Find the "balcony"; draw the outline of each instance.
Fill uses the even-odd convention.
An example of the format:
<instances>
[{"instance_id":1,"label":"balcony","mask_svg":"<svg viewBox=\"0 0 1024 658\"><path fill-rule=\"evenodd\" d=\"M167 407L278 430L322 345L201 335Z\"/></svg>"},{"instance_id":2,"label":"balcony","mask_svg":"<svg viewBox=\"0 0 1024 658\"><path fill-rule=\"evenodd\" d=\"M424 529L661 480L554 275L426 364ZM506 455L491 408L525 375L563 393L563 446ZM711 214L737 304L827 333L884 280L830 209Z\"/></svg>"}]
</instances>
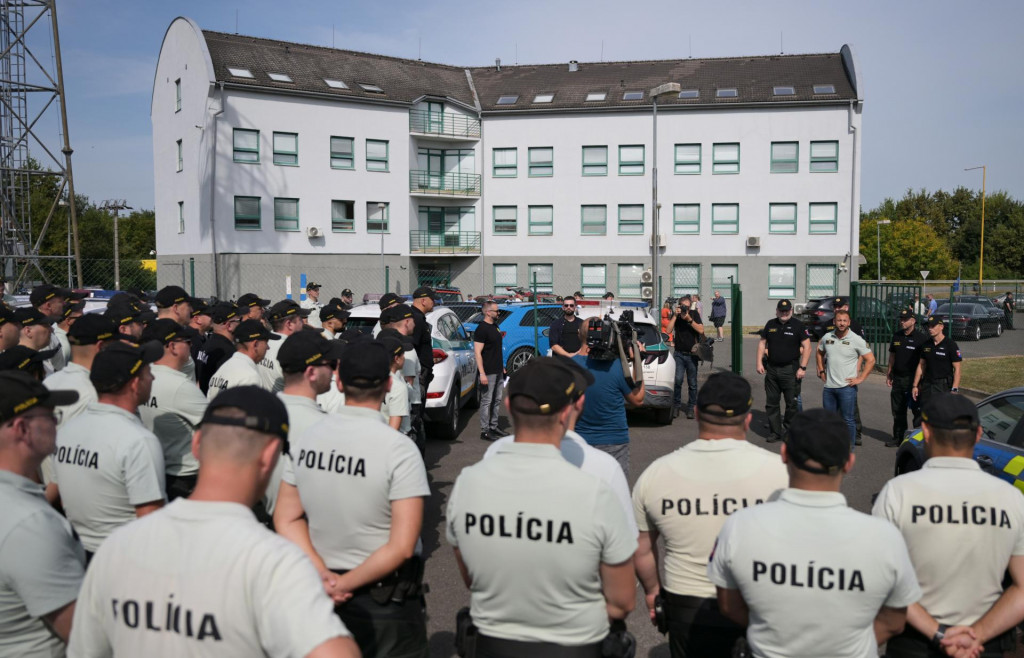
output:
<instances>
[{"instance_id":1,"label":"balcony","mask_svg":"<svg viewBox=\"0 0 1024 658\"><path fill-rule=\"evenodd\" d=\"M431 112L423 110L410 110L410 122L409 127L410 133L427 136L440 139L456 141L475 141L481 138L480 120L469 117L447 113Z\"/></svg>"},{"instance_id":2,"label":"balcony","mask_svg":"<svg viewBox=\"0 0 1024 658\"><path fill-rule=\"evenodd\" d=\"M479 197L481 193L481 176L477 174L451 173L446 173L424 170L411 170L409 182L411 195L432 198L454 198Z\"/></svg>"},{"instance_id":3,"label":"balcony","mask_svg":"<svg viewBox=\"0 0 1024 658\"><path fill-rule=\"evenodd\" d=\"M448 232L444 233L425 231L410 231L410 255L457 255L476 256L480 254L481 232Z\"/></svg>"}]
</instances>

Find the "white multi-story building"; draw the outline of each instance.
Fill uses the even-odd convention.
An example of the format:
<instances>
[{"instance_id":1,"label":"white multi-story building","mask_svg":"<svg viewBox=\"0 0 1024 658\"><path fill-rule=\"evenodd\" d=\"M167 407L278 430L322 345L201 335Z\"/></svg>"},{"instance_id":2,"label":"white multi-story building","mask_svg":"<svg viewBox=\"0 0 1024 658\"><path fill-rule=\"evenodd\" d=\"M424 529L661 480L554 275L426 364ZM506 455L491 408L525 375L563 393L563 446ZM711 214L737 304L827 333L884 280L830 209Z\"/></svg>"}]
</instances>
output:
<instances>
[{"instance_id":1,"label":"white multi-story building","mask_svg":"<svg viewBox=\"0 0 1024 658\"><path fill-rule=\"evenodd\" d=\"M804 299L847 291L858 261L861 98L852 49L829 54L465 68L201 30L193 21L180 17L171 23L160 51L152 99L159 283L182 282L182 262L192 260L214 273L200 293L231 297L250 290L280 298L286 277L304 274L325 284L330 296L349 286L358 293L382 291L386 268L392 289L406 292L420 283L449 284L476 295L537 282L541 290L639 296L642 271L652 266L652 245L657 245L661 297L720 289L727 295L730 279L742 285L748 319L772 314L776 298ZM657 98L657 232L652 211L655 158L651 90L667 82L681 87Z\"/></svg>"}]
</instances>

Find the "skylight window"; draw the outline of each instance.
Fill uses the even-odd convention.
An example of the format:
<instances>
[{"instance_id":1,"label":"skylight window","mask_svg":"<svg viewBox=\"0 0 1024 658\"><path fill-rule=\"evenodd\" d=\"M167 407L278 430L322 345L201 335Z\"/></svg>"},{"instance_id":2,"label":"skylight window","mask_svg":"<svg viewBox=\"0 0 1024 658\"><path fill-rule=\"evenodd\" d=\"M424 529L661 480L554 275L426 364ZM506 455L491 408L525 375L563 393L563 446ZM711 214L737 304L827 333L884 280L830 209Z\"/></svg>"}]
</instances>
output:
<instances>
[{"instance_id":1,"label":"skylight window","mask_svg":"<svg viewBox=\"0 0 1024 658\"><path fill-rule=\"evenodd\" d=\"M377 85L364 83L358 83L361 88L366 91L372 93L384 93L383 89Z\"/></svg>"},{"instance_id":2,"label":"skylight window","mask_svg":"<svg viewBox=\"0 0 1024 658\"><path fill-rule=\"evenodd\" d=\"M623 98L624 101L641 100L643 99L643 91L628 91L624 93Z\"/></svg>"},{"instance_id":3,"label":"skylight window","mask_svg":"<svg viewBox=\"0 0 1024 658\"><path fill-rule=\"evenodd\" d=\"M267 73L271 80L278 82L284 82L289 83L293 82L290 76L286 74L276 73Z\"/></svg>"},{"instance_id":4,"label":"skylight window","mask_svg":"<svg viewBox=\"0 0 1024 658\"><path fill-rule=\"evenodd\" d=\"M831 84L821 84L813 86L813 94L836 94L835 86Z\"/></svg>"},{"instance_id":5,"label":"skylight window","mask_svg":"<svg viewBox=\"0 0 1024 658\"><path fill-rule=\"evenodd\" d=\"M533 101L535 103L550 103L553 101L554 95L553 93L541 93L536 95Z\"/></svg>"},{"instance_id":6,"label":"skylight window","mask_svg":"<svg viewBox=\"0 0 1024 658\"><path fill-rule=\"evenodd\" d=\"M716 97L721 98L734 98L738 97L738 92L736 88L719 88L716 92Z\"/></svg>"},{"instance_id":7,"label":"skylight window","mask_svg":"<svg viewBox=\"0 0 1024 658\"><path fill-rule=\"evenodd\" d=\"M774 86L773 89L773 95L778 96L791 96L796 94L794 86Z\"/></svg>"},{"instance_id":8,"label":"skylight window","mask_svg":"<svg viewBox=\"0 0 1024 658\"><path fill-rule=\"evenodd\" d=\"M324 82L330 87L336 89L348 89L348 86L343 81L331 79L324 79Z\"/></svg>"},{"instance_id":9,"label":"skylight window","mask_svg":"<svg viewBox=\"0 0 1024 658\"><path fill-rule=\"evenodd\" d=\"M518 95L504 95L500 96L497 102L497 105L510 105L515 104L518 100Z\"/></svg>"},{"instance_id":10,"label":"skylight window","mask_svg":"<svg viewBox=\"0 0 1024 658\"><path fill-rule=\"evenodd\" d=\"M589 92L586 97L586 102L594 102L605 101L607 96L606 92Z\"/></svg>"},{"instance_id":11,"label":"skylight window","mask_svg":"<svg viewBox=\"0 0 1024 658\"><path fill-rule=\"evenodd\" d=\"M237 68L228 67L228 70L232 77L247 78L254 78L253 74L247 69Z\"/></svg>"},{"instance_id":12,"label":"skylight window","mask_svg":"<svg viewBox=\"0 0 1024 658\"><path fill-rule=\"evenodd\" d=\"M687 89L679 92L678 97L680 99L694 99L699 98L699 90L695 89Z\"/></svg>"}]
</instances>

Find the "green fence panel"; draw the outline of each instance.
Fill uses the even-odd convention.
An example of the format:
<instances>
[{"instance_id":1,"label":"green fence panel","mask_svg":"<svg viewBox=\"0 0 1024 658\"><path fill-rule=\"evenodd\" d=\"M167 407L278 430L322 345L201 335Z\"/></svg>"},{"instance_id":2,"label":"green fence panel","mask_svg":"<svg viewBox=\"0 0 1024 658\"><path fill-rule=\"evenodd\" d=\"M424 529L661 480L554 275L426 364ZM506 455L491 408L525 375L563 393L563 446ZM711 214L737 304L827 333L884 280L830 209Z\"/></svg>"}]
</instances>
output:
<instances>
[{"instance_id":1,"label":"green fence panel","mask_svg":"<svg viewBox=\"0 0 1024 658\"><path fill-rule=\"evenodd\" d=\"M912 309L920 322L925 308L922 301L922 291L920 285L877 282L852 282L851 287L851 316L860 323L864 330L864 338L874 353L876 360L876 367L884 368L888 366L890 341L899 327L898 318L900 311L905 308Z\"/></svg>"},{"instance_id":2,"label":"green fence panel","mask_svg":"<svg viewBox=\"0 0 1024 658\"><path fill-rule=\"evenodd\" d=\"M742 374L743 370L743 356L742 358L743 338L742 297L741 285L734 282L731 286L731 332L730 339L731 343L732 371L737 374Z\"/></svg>"}]
</instances>

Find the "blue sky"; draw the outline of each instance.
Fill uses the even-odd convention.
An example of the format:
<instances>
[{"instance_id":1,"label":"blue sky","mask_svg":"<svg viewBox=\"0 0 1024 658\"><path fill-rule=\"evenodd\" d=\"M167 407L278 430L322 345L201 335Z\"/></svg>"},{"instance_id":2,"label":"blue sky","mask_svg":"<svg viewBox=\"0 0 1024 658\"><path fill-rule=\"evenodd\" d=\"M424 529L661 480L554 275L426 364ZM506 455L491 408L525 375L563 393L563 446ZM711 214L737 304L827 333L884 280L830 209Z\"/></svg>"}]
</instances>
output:
<instances>
[{"instance_id":1,"label":"blue sky","mask_svg":"<svg viewBox=\"0 0 1024 658\"><path fill-rule=\"evenodd\" d=\"M964 167L988 164L988 191L1003 190L1024 199L1024 133L1020 121L1024 99L1024 41L1018 34L1024 19L1024 3L1014 0L977 2L862 0L856 3L832 1L731 1L635 0L631 2L543 0L457 2L318 0L202 0L61 0L58 9L77 191L93 199L124 198L135 208L153 207L152 149L149 105L154 66L164 32L174 16L190 16L204 29L235 32L243 34L324 45L360 50L460 65L487 65L498 57L510 64L601 60L629 60L774 54L785 53L837 52L844 43L852 44L859 61L865 105L863 127L862 204L867 210L888 196L900 197L907 188L981 188L980 172L963 172ZM49 63L50 47L45 37L31 46ZM56 127L56 112L41 124Z\"/></svg>"}]
</instances>

